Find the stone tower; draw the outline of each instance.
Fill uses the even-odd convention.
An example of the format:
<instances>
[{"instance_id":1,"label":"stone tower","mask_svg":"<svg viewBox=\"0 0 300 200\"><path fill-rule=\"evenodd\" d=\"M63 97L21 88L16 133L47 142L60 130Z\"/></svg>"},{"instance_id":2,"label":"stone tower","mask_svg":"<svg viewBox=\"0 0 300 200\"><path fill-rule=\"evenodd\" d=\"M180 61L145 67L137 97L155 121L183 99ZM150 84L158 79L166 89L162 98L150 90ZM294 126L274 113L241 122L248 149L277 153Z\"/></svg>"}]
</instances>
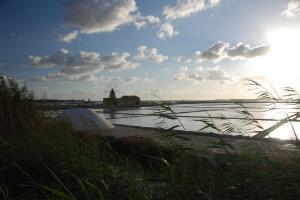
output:
<instances>
[{"instance_id":1,"label":"stone tower","mask_svg":"<svg viewBox=\"0 0 300 200\"><path fill-rule=\"evenodd\" d=\"M112 91L111 89L109 97L111 99L116 99L116 95L114 89L112 87Z\"/></svg>"}]
</instances>

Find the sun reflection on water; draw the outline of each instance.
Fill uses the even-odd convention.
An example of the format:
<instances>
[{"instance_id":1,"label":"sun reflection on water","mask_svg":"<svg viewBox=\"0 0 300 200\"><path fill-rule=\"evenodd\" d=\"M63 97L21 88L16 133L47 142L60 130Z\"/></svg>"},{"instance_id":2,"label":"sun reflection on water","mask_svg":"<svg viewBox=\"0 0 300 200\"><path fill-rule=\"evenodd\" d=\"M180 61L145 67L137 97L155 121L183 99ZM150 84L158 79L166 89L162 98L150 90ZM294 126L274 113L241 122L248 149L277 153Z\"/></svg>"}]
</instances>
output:
<instances>
[{"instance_id":1,"label":"sun reflection on water","mask_svg":"<svg viewBox=\"0 0 300 200\"><path fill-rule=\"evenodd\" d=\"M289 121L284 124L275 130L270 133L267 137L273 138L284 139L295 139L295 131L299 138L298 133L300 130L300 122L290 121ZM281 104L277 106L281 108L280 109L276 109L272 111L270 111L265 114L266 118L279 119L277 120L284 119L289 116L291 116L299 111L296 107L297 106L291 105ZM274 125L280 121L276 122L265 122L264 125L265 129L266 129Z\"/></svg>"}]
</instances>

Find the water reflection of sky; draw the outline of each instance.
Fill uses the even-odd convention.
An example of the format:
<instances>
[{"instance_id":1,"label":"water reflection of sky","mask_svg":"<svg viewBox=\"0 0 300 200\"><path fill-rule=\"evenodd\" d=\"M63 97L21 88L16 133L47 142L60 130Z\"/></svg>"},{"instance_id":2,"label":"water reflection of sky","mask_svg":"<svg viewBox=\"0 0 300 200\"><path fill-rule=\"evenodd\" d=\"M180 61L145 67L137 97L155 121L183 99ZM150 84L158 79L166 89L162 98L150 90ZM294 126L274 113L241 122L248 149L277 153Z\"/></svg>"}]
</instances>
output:
<instances>
[{"instance_id":1,"label":"water reflection of sky","mask_svg":"<svg viewBox=\"0 0 300 200\"><path fill-rule=\"evenodd\" d=\"M205 125L201 122L196 120L202 117L207 117L209 115L213 117L217 117L224 116L228 118L238 118L242 116L235 111L245 110L238 105L231 103L201 103L197 104L187 104L173 105L172 108L175 112L179 113L178 115L186 130L193 131L197 131ZM106 113L101 109L95 109L93 110L104 114L106 118L117 124L131 125L145 127L157 127L160 120L155 116L148 116L154 113L154 107L145 107L141 108L137 108L126 110L120 110L113 113ZM285 118L300 110L293 105L280 104L272 105L274 109L266 111L267 109L271 107L266 104L260 103L251 103L249 104L243 104L247 109L255 118L262 119L277 120ZM290 123L286 123L271 133L268 137L271 137L285 139L294 139L294 133ZM219 127L225 122L229 122L233 124L237 127L241 127L241 122L237 119L231 119L227 120L221 119L212 119ZM276 121L262 121L264 120L258 122L266 129L276 124ZM179 124L178 121L166 119L165 128L174 126ZM291 122L297 133L300 131L300 122ZM249 132L244 131L243 135L251 136L255 134L254 130ZM234 134L241 134L239 133L231 133ZM182 127L177 129L183 129Z\"/></svg>"}]
</instances>

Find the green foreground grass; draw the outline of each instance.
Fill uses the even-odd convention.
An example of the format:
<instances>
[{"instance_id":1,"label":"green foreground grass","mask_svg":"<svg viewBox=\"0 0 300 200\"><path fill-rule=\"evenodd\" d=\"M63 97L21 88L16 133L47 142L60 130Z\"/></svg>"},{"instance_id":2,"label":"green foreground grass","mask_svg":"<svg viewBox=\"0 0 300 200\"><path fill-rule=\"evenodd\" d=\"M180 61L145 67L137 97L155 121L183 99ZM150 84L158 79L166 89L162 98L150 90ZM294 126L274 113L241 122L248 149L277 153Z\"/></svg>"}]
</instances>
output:
<instances>
[{"instance_id":1,"label":"green foreground grass","mask_svg":"<svg viewBox=\"0 0 300 200\"><path fill-rule=\"evenodd\" d=\"M22 133L12 136L0 137L0 199L146 199L298 199L300 195L300 158L275 158L261 154L244 153L237 155L224 154L220 155L182 151L176 146L163 147L149 139L134 137L120 139L99 137L76 137L66 123L50 120L41 120L37 129L30 134Z\"/></svg>"}]
</instances>

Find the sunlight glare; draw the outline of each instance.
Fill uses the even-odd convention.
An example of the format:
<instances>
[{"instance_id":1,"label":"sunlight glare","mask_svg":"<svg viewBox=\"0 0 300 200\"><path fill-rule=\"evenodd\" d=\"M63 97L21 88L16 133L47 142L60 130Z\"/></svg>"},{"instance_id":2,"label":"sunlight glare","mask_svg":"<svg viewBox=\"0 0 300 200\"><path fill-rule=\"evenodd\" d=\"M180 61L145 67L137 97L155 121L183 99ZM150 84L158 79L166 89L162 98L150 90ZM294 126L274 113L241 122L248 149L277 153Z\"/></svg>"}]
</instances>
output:
<instances>
[{"instance_id":1,"label":"sunlight glare","mask_svg":"<svg viewBox=\"0 0 300 200\"><path fill-rule=\"evenodd\" d=\"M298 75L299 71L300 61L299 57L300 45L300 31L294 30L276 30L278 31L273 31L267 34L267 38L271 46L271 49L267 59L269 59L271 69L267 71L271 74L271 77L273 73L275 77L277 79L291 78ZM283 77L286 75L287 77Z\"/></svg>"},{"instance_id":2,"label":"sunlight glare","mask_svg":"<svg viewBox=\"0 0 300 200\"><path fill-rule=\"evenodd\" d=\"M267 40L271 47L269 52L266 56L260 57L256 59L249 63L252 67L254 66L256 73L264 76L270 81L274 81L283 83L287 83L292 80L297 80L300 70L300 61L299 57L300 47L300 31L295 29L278 29L280 30L275 30L267 32L266 36Z\"/></svg>"}]
</instances>

